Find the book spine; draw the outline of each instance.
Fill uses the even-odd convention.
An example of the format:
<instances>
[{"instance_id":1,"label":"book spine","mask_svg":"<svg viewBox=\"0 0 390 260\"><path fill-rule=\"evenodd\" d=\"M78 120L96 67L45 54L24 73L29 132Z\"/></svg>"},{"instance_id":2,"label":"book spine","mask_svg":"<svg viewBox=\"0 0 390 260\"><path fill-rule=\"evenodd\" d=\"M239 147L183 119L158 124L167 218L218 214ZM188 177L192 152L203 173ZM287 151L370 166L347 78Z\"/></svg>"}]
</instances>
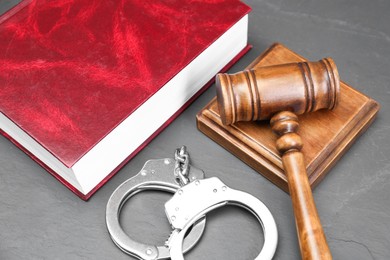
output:
<instances>
[{"instance_id":1,"label":"book spine","mask_svg":"<svg viewBox=\"0 0 390 260\"><path fill-rule=\"evenodd\" d=\"M2 14L0 14L0 24L2 23L24 8L32 2L34 0L21 0L21 1L8 10L6 11Z\"/></svg>"}]
</instances>

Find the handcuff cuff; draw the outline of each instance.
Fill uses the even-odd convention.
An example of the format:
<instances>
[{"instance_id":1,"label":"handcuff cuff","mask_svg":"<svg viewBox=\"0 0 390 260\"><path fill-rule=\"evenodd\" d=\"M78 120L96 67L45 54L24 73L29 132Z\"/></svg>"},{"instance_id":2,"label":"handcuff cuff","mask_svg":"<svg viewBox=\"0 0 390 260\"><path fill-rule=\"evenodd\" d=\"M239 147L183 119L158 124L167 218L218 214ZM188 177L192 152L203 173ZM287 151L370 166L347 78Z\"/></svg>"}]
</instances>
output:
<instances>
[{"instance_id":1,"label":"handcuff cuff","mask_svg":"<svg viewBox=\"0 0 390 260\"><path fill-rule=\"evenodd\" d=\"M189 156L184 145L175 151L175 159L167 158L147 161L141 171L135 176L122 183L113 193L108 201L106 209L106 222L109 234L114 243L125 253L141 259L149 260L170 258L174 260L184 259L183 254L192 248L202 236L206 224L205 215L212 210L228 205L235 205L246 209L254 215L263 227L264 243L260 252L255 260L265 260L272 259L276 251L278 236L276 224L272 215L267 207L255 197L245 192L230 188L218 178L214 177L204 179L204 172L189 164ZM159 246L144 244L134 240L127 235L120 226L119 217L121 209L127 200L142 190L159 190L174 193L173 197L165 203L165 211L173 230L165 245Z\"/></svg>"}]
</instances>

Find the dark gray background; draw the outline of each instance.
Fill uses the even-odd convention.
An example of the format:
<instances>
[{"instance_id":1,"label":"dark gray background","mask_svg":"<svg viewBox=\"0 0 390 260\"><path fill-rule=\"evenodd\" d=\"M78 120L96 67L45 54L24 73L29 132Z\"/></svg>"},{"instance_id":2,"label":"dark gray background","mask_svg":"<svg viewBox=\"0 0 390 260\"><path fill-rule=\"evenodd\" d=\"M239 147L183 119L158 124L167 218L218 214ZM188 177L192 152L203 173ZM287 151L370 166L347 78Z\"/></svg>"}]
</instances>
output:
<instances>
[{"instance_id":1,"label":"dark gray background","mask_svg":"<svg viewBox=\"0 0 390 260\"><path fill-rule=\"evenodd\" d=\"M312 61L327 56L333 57L343 80L379 102L382 108L375 122L359 139L334 167L322 183L313 191L320 216L334 259L390 259L390 186L389 137L390 121L389 117L390 77L390 2L383 0L344 0L340 1L278 0L262 1L246 0L253 9L250 15L249 42L255 47L229 71L233 73L244 68L273 42L278 41ZM0 259L133 259L120 251L111 241L105 227L105 206L110 195L118 185L139 171L147 159L171 157L175 148L183 144L187 145L194 165L204 170L207 176L218 176L231 187L249 192L264 202L274 215L279 229L279 243L275 259L296 259L300 258L291 204L289 196L196 129L195 114L204 107L216 93L213 85L177 119L130 162L86 203L79 199L5 138L0 137ZM259 251L256 242L262 241L260 226L252 215L243 210L233 207L227 207L212 213L208 218L207 230L198 246L189 254L187 259L253 259ZM146 192L138 195L126 205L121 216L125 230L140 241L163 244L170 229L163 211L163 202L169 198L167 194L155 192ZM0 1L0 9L5 9L12 1Z\"/></svg>"}]
</instances>

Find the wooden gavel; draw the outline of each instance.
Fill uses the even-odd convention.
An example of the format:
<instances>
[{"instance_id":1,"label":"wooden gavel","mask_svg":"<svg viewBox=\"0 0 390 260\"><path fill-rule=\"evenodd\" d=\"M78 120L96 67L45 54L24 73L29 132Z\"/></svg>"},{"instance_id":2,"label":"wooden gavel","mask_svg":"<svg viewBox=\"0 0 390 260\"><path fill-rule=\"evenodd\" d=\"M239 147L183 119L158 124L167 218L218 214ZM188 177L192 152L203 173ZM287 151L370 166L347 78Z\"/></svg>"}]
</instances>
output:
<instances>
[{"instance_id":1,"label":"wooden gavel","mask_svg":"<svg viewBox=\"0 0 390 260\"><path fill-rule=\"evenodd\" d=\"M216 80L218 105L222 123L226 125L239 121L248 121L270 119L272 129L279 137L276 142L276 147L282 157L283 166L287 177L289 190L293 206L297 231L302 259L314 260L321 259L332 259L331 254L320 221L313 197L306 170L303 155L301 151L303 144L301 139L297 132L299 124L297 115L322 109L332 109L336 106L340 89L339 76L336 66L332 59L326 58L316 62L303 62L264 67L232 74L218 74Z\"/></svg>"}]
</instances>

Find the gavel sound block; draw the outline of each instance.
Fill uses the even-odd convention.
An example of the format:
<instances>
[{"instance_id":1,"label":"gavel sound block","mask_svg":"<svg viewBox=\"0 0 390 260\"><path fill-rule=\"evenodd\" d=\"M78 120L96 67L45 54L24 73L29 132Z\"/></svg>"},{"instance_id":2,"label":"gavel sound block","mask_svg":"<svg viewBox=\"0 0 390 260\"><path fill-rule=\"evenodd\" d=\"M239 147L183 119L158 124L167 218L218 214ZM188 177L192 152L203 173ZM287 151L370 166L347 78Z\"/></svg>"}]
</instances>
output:
<instances>
[{"instance_id":1,"label":"gavel sound block","mask_svg":"<svg viewBox=\"0 0 390 260\"><path fill-rule=\"evenodd\" d=\"M340 92L338 105L332 110L319 110L315 112L299 115L299 128L298 133L302 136L304 145L301 151L305 156L304 162L311 187L315 188L326 175L332 167L348 149L359 136L366 130L376 117L379 107L377 102L340 81ZM288 192L287 178L284 172L281 157L276 148L276 141L278 137L273 133L268 121L237 122L231 125L223 125L216 98L214 98L197 114L197 123L199 130L239 158L286 192ZM280 64L305 61L305 59L281 44L277 43L271 46L245 69L249 69Z\"/></svg>"},{"instance_id":2,"label":"gavel sound block","mask_svg":"<svg viewBox=\"0 0 390 260\"><path fill-rule=\"evenodd\" d=\"M297 118L292 114L280 114L272 120L275 129L280 135L287 131L289 137L279 140L278 149L276 144L277 136L273 134L269 125L269 121L243 122L238 122L231 125L224 125L221 118L227 123L238 118L247 120L268 118L280 108L286 108L286 103L283 102L283 94L280 90L275 92L280 94L278 100L273 100L270 93L264 94L263 99L272 101L273 106L267 108L268 104L262 103L264 110L259 114L253 110L259 103L256 98L248 102L244 102L247 107L243 110L250 112L233 114L228 110L224 110L221 115L215 98L198 114L197 119L199 129L213 139L261 173L284 190L288 192L287 178L283 170L282 161L279 152L293 154L302 149L305 159L301 155L297 162L295 155L289 170L298 174L301 168L307 168L308 184L314 186L323 178L325 174L347 149L351 144L368 126L376 116L379 106L376 102L341 82L340 105L333 110L309 113L299 116L300 128L298 132L303 138L304 147L301 147L302 141L294 134L297 130ZM296 89L294 103L286 109L300 114L325 107L332 108L338 99L333 95L338 86L331 87L327 82L327 96L323 96L319 103L313 102L311 96L318 100L317 94L323 90L314 92L306 88L302 91ZM280 44L274 44L250 65L247 69L279 64L304 61L304 59ZM314 230L317 234L318 226L322 230L319 222L304 232ZM298 227L300 242L306 237L314 237L309 234L301 234ZM318 259L303 252L302 253L304 259ZM307 67L299 69L301 78L307 71ZM245 75L246 79L253 82L254 75ZM324 250L320 249L316 253L324 251L327 256L327 245ZM294 97L287 89L288 98ZM305 218L297 216L297 220L301 221ZM332 81L332 75L328 76L328 80ZM320 242L325 237L320 234ZM289 154L287 160L292 161ZM312 78L313 83L317 80Z\"/></svg>"}]
</instances>

